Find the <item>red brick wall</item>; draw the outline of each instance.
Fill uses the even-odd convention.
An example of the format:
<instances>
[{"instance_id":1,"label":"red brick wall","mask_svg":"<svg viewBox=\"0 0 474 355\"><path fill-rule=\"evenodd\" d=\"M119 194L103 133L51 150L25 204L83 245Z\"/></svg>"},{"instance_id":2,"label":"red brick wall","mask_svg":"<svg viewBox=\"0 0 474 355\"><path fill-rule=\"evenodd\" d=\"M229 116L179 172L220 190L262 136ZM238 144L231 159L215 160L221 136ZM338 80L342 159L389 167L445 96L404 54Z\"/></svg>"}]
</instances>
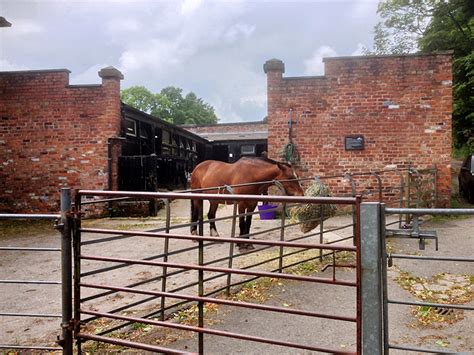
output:
<instances>
[{"instance_id":1,"label":"red brick wall","mask_svg":"<svg viewBox=\"0 0 474 355\"><path fill-rule=\"evenodd\" d=\"M120 131L120 77L103 76L102 85L69 86L69 70L60 70L16 72L0 72L0 211L17 212L54 212L59 210L59 191L61 187L101 189L108 189L108 138L117 136Z\"/></svg>"},{"instance_id":2,"label":"red brick wall","mask_svg":"<svg viewBox=\"0 0 474 355\"><path fill-rule=\"evenodd\" d=\"M383 169L389 166L405 167L409 164L418 169L438 166L438 191L439 205L448 205L450 199L451 165L452 60L450 54L435 54L429 55L325 58L325 76L289 78L282 77L283 63L276 60L268 61L265 65L268 81L268 102L269 156L278 159L282 148L288 141L289 110L293 108L293 117L297 122L293 130L293 140L301 157L300 171L307 176L352 173ZM365 137L365 149L361 151L346 151L344 147L344 136L360 134Z\"/></svg>"}]
</instances>

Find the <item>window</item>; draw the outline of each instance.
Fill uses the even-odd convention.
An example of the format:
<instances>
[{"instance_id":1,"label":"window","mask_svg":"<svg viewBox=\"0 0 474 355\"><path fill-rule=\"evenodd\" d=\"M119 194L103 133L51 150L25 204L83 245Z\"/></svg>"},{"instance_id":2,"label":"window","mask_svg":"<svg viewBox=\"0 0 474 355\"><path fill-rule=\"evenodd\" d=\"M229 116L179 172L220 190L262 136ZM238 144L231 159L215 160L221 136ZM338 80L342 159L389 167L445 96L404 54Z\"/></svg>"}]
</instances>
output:
<instances>
[{"instance_id":1,"label":"window","mask_svg":"<svg viewBox=\"0 0 474 355\"><path fill-rule=\"evenodd\" d=\"M135 137L137 136L137 132L136 121L132 120L133 119L124 118L123 124L125 133L126 135Z\"/></svg>"},{"instance_id":2,"label":"window","mask_svg":"<svg viewBox=\"0 0 474 355\"><path fill-rule=\"evenodd\" d=\"M255 145L244 145L242 146L241 147L241 154L244 155L254 155L255 153Z\"/></svg>"},{"instance_id":3,"label":"window","mask_svg":"<svg viewBox=\"0 0 474 355\"><path fill-rule=\"evenodd\" d=\"M149 131L150 128L142 123L141 122L139 129L140 134L140 138L147 139L149 139L150 135L148 131Z\"/></svg>"}]
</instances>

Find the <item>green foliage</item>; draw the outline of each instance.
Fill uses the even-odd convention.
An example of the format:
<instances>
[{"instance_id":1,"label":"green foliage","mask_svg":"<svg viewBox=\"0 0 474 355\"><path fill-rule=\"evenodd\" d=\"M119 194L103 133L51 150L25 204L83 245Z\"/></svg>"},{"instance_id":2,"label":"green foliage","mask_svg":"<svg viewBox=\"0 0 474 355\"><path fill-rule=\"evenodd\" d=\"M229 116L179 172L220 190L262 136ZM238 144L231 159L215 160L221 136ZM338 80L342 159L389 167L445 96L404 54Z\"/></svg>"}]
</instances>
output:
<instances>
[{"instance_id":1,"label":"green foliage","mask_svg":"<svg viewBox=\"0 0 474 355\"><path fill-rule=\"evenodd\" d=\"M368 54L399 54L420 51L426 53L447 50L452 50L454 54L453 69L453 93L454 97L453 110L453 141L456 148L466 145L474 145L474 12L474 1L470 0L381 0L377 12L383 20L374 27L374 47L372 51L367 51Z\"/></svg>"},{"instance_id":2,"label":"green foliage","mask_svg":"<svg viewBox=\"0 0 474 355\"><path fill-rule=\"evenodd\" d=\"M166 87L159 93L154 94L144 87L138 86L134 86L121 91L121 98L123 102L153 116L170 122L176 124L216 124L218 120L213 107L199 98L192 92L183 97L183 89L174 87Z\"/></svg>"}]
</instances>

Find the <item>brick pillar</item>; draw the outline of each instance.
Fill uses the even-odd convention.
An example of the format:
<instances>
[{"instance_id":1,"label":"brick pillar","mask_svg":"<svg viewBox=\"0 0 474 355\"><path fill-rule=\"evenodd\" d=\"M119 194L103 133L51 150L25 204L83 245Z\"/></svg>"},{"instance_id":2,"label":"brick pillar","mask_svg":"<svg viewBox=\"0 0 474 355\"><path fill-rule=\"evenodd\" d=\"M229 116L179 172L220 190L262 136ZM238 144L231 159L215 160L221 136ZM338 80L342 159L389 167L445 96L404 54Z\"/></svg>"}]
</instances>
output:
<instances>
[{"instance_id":1,"label":"brick pillar","mask_svg":"<svg viewBox=\"0 0 474 355\"><path fill-rule=\"evenodd\" d=\"M280 59L271 59L266 61L263 67L264 71L267 75L267 98L268 132L268 157L279 160L278 146L279 142L277 141L278 137L277 133L279 124L278 113L281 109L281 99L282 97L280 88L282 83L282 76L285 71L285 65Z\"/></svg>"},{"instance_id":2,"label":"brick pillar","mask_svg":"<svg viewBox=\"0 0 474 355\"><path fill-rule=\"evenodd\" d=\"M102 83L106 96L106 106L105 117L103 117L103 125L105 130L109 132L108 149L107 148L108 161L107 165L108 179L107 188L113 190L118 190L118 159L121 154L121 143L122 139L120 138L121 116L120 85L120 81L124 78L122 73L114 67L110 66L102 69L97 73L102 79Z\"/></svg>"},{"instance_id":3,"label":"brick pillar","mask_svg":"<svg viewBox=\"0 0 474 355\"><path fill-rule=\"evenodd\" d=\"M111 137L108 141L109 145L109 149L108 156L109 162L108 171L109 177L108 190L118 190L119 187L118 182L118 162L121 155L121 149L122 143L126 139L122 137Z\"/></svg>"}]
</instances>

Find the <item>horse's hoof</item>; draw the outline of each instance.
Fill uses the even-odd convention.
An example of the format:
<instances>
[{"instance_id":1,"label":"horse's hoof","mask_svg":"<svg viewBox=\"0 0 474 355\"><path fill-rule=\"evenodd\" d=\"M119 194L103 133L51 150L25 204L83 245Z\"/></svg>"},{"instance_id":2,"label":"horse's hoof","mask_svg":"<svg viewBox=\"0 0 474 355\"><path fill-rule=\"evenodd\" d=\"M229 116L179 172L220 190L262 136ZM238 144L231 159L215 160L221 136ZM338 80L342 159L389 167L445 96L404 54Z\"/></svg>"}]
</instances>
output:
<instances>
[{"instance_id":1,"label":"horse's hoof","mask_svg":"<svg viewBox=\"0 0 474 355\"><path fill-rule=\"evenodd\" d=\"M211 237L218 237L220 236L218 232L216 231L218 230L212 229L211 228L210 233Z\"/></svg>"},{"instance_id":2,"label":"horse's hoof","mask_svg":"<svg viewBox=\"0 0 474 355\"><path fill-rule=\"evenodd\" d=\"M243 253L248 252L256 248L250 243L239 243L241 244L237 244L239 251Z\"/></svg>"},{"instance_id":3,"label":"horse's hoof","mask_svg":"<svg viewBox=\"0 0 474 355\"><path fill-rule=\"evenodd\" d=\"M191 233L191 235L197 235L197 230L192 230Z\"/></svg>"}]
</instances>

